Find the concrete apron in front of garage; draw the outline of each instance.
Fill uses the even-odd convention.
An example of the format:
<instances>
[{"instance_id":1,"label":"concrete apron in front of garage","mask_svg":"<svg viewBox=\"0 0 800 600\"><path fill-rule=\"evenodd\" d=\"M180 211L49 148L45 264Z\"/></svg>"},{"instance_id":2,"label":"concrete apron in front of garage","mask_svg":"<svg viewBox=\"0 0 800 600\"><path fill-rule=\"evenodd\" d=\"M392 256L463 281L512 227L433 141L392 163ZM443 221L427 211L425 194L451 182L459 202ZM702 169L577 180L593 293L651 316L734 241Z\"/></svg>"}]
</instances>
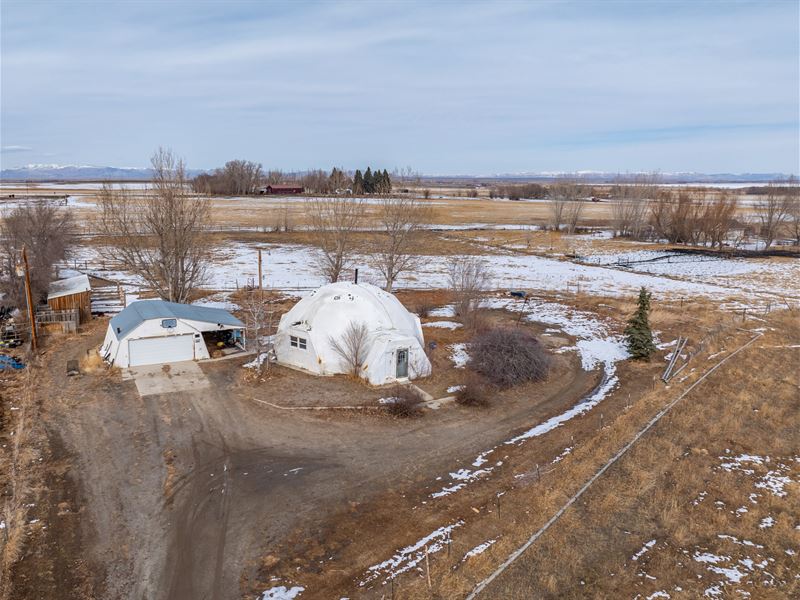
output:
<instances>
[{"instance_id":1,"label":"concrete apron in front of garage","mask_svg":"<svg viewBox=\"0 0 800 600\"><path fill-rule=\"evenodd\" d=\"M197 362L193 361L178 362L153 365L130 367L122 370L122 380L134 380L140 397L197 390L208 388L210 384Z\"/></svg>"}]
</instances>

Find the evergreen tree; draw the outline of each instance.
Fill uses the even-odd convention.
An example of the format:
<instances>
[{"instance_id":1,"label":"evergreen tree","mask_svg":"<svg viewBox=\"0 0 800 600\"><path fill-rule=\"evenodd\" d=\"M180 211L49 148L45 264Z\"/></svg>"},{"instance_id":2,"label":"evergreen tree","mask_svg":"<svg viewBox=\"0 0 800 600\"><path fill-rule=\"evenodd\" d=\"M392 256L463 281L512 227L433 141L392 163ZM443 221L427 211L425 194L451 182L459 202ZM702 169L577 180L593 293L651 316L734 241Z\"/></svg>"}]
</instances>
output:
<instances>
[{"instance_id":1,"label":"evergreen tree","mask_svg":"<svg viewBox=\"0 0 800 600\"><path fill-rule=\"evenodd\" d=\"M639 293L637 309L635 313L629 320L625 332L628 350L632 357L638 359L647 359L656 349L653 340L652 333L649 325L648 314L650 310L650 305L651 295L643 286Z\"/></svg>"},{"instance_id":2,"label":"evergreen tree","mask_svg":"<svg viewBox=\"0 0 800 600\"><path fill-rule=\"evenodd\" d=\"M370 167L368 166L364 174L363 183L364 193L369 194L374 193L374 189L375 185L374 177Z\"/></svg>"},{"instance_id":3,"label":"evergreen tree","mask_svg":"<svg viewBox=\"0 0 800 600\"><path fill-rule=\"evenodd\" d=\"M383 193L391 193L392 189L391 177L385 168L383 171L383 187L384 185Z\"/></svg>"},{"instance_id":4,"label":"evergreen tree","mask_svg":"<svg viewBox=\"0 0 800 600\"><path fill-rule=\"evenodd\" d=\"M364 193L364 182L362 174L360 170L361 169L357 169L354 176L352 190L354 194L359 195Z\"/></svg>"}]
</instances>

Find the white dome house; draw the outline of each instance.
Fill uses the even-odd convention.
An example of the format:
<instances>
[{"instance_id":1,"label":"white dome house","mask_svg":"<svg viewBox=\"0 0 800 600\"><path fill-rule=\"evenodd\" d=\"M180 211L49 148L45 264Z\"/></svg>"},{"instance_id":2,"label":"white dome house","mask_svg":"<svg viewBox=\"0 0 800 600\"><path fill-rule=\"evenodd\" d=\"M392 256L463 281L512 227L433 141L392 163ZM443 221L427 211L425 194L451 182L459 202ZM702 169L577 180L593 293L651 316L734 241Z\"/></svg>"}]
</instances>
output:
<instances>
[{"instance_id":1,"label":"white dome house","mask_svg":"<svg viewBox=\"0 0 800 600\"><path fill-rule=\"evenodd\" d=\"M275 352L279 363L300 368L319 375L328 375L351 372L347 359L336 348L337 343L342 346L349 332L358 327L363 327L363 360L359 375L375 386L430 375L431 365L424 351L424 341L419 318L405 309L395 296L367 283L338 282L323 286L302 299L281 318L275 340Z\"/></svg>"}]
</instances>

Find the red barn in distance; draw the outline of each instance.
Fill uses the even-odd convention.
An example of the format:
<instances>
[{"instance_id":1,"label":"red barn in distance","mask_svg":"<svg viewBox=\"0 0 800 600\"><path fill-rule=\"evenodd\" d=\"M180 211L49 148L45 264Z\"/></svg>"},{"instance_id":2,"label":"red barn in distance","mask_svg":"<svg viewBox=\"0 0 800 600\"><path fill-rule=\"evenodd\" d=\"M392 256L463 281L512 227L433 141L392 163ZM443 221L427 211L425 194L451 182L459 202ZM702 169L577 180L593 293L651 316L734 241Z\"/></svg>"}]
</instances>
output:
<instances>
[{"instance_id":1,"label":"red barn in distance","mask_svg":"<svg viewBox=\"0 0 800 600\"><path fill-rule=\"evenodd\" d=\"M259 193L263 195L281 195L300 194L304 193L304 187L300 186L278 185L269 185L264 188L259 189Z\"/></svg>"}]
</instances>

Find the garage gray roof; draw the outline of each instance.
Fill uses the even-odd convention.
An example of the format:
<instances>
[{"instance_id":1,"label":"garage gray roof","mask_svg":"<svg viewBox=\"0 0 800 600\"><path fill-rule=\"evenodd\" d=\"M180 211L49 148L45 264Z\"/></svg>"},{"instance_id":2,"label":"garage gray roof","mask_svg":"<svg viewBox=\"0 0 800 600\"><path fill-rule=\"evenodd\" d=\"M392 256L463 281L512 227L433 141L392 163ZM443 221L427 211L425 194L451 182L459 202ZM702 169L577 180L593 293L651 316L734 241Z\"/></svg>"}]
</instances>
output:
<instances>
[{"instance_id":1,"label":"garage gray roof","mask_svg":"<svg viewBox=\"0 0 800 600\"><path fill-rule=\"evenodd\" d=\"M173 318L196 321L215 323L231 327L246 327L241 321L224 309L176 303L159 300L141 300L133 302L111 319L110 324L117 338L120 340L146 320Z\"/></svg>"}]
</instances>

